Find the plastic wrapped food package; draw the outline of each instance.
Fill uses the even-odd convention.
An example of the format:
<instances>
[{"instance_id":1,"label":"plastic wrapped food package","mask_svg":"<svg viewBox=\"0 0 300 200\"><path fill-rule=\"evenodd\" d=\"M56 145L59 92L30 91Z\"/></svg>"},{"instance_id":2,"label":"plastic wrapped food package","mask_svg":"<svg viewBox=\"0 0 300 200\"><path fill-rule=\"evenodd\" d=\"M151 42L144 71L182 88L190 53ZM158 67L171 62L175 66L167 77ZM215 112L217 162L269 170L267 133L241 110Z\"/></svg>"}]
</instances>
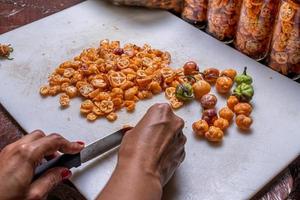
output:
<instances>
[{"instance_id":1,"label":"plastic wrapped food package","mask_svg":"<svg viewBox=\"0 0 300 200\"><path fill-rule=\"evenodd\" d=\"M293 178L289 170L286 170L283 175L276 180L264 195L259 198L255 198L257 199L262 200L276 200L289 199L288 197L292 190L293 184ZM255 199L254 197L253 199Z\"/></svg>"},{"instance_id":2,"label":"plastic wrapped food package","mask_svg":"<svg viewBox=\"0 0 300 200\"><path fill-rule=\"evenodd\" d=\"M244 0L242 6L234 44L236 49L249 56L257 60L261 60L266 57L268 52L273 30L274 20L276 17L279 0L263 0L259 1L255 0Z\"/></svg>"},{"instance_id":3,"label":"plastic wrapped food package","mask_svg":"<svg viewBox=\"0 0 300 200\"><path fill-rule=\"evenodd\" d=\"M152 8L158 8L170 10L173 10L179 13L180 12L182 11L183 1L184 0L112 0L113 3L117 5L123 5L136 6L140 6Z\"/></svg>"},{"instance_id":4,"label":"plastic wrapped food package","mask_svg":"<svg viewBox=\"0 0 300 200\"><path fill-rule=\"evenodd\" d=\"M287 75L293 74L300 75L300 0L282 0L276 20L275 25L271 47L269 59L269 66L275 70Z\"/></svg>"},{"instance_id":5,"label":"plastic wrapped food package","mask_svg":"<svg viewBox=\"0 0 300 200\"><path fill-rule=\"evenodd\" d=\"M214 36L216 38L226 43L228 43L232 42L236 32L236 28L238 23L241 5L242 4L242 0L209 0L208 5L208 19L207 32Z\"/></svg>"},{"instance_id":6,"label":"plastic wrapped food package","mask_svg":"<svg viewBox=\"0 0 300 200\"><path fill-rule=\"evenodd\" d=\"M203 28L205 27L207 19L207 14L208 0L185 0L184 3L184 5L182 13L182 18L188 22L193 24L202 29Z\"/></svg>"}]
</instances>

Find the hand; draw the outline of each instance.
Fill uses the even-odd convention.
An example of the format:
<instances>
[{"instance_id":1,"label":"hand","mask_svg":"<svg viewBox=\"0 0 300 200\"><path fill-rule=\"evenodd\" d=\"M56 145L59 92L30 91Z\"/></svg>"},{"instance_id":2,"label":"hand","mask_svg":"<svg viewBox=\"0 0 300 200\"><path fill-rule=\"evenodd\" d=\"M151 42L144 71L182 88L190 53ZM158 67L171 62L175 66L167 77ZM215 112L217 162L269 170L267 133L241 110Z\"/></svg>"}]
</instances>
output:
<instances>
[{"instance_id":1,"label":"hand","mask_svg":"<svg viewBox=\"0 0 300 200\"><path fill-rule=\"evenodd\" d=\"M119 153L119 165L123 167L134 167L144 171L160 179L162 186L166 184L184 159L185 155L184 146L186 142L186 138L183 134L182 130L184 126L184 121L174 114L172 110L168 104L156 104L150 108L146 114L134 128L127 132L122 141Z\"/></svg>"},{"instance_id":2,"label":"hand","mask_svg":"<svg viewBox=\"0 0 300 200\"><path fill-rule=\"evenodd\" d=\"M183 120L175 115L168 104L156 104L150 108L146 114L135 127L126 133L122 141L120 148L117 166L110 180L99 196L98 200L118 200L121 196L123 200L139 199L148 200L156 200L161 198L163 186L168 182L185 157L185 153L184 146L186 142L186 138L183 134L182 131L184 124Z\"/></svg>"},{"instance_id":3,"label":"hand","mask_svg":"<svg viewBox=\"0 0 300 200\"><path fill-rule=\"evenodd\" d=\"M57 151L64 153L74 154L80 152L84 146L82 142L69 142L61 136L57 134L52 134L47 136L41 131L38 130L7 146L0 152L0 199L2 200L19 199L34 200L46 198L48 193L60 182L70 177L71 175L71 171L65 168L61 167L54 168L48 171L38 179L33 182L32 181L35 169L42 161L46 157L52 157L57 154Z\"/></svg>"}]
</instances>

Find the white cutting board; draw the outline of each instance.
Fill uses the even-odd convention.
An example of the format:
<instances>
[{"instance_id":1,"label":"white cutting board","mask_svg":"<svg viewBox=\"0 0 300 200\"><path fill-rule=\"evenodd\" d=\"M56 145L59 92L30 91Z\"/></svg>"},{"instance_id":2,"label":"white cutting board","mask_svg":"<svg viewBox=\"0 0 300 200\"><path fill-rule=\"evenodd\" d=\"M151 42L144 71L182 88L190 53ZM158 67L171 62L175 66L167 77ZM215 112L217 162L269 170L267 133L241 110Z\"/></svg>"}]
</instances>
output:
<instances>
[{"instance_id":1,"label":"white cutting board","mask_svg":"<svg viewBox=\"0 0 300 200\"><path fill-rule=\"evenodd\" d=\"M148 43L154 47L170 51L172 55L174 67L182 66L185 61L194 60L202 67L211 65L222 69L232 67L241 71L244 66L249 66L249 72L254 76L255 92L253 119L254 117L253 132L246 134L239 133L234 125L230 128L222 144L218 146L211 145L204 141L196 139L192 133L191 124L201 117L200 105L195 102L176 112L187 121L184 131L188 138L186 147L187 155L185 160L166 190L165 199L187 200L210 199L226 199L230 200L247 199L253 195L292 161L300 153L300 133L299 129L300 115L300 85L250 59L193 27L167 12L134 8L124 8L116 7L100 1L88 1L64 11L2 35L0 37L0 43L12 43L15 50L13 54L14 61L0 61L0 101L25 130L29 132L35 129L41 129L48 133L55 132L60 133L70 140L83 140L88 144L120 128L125 124L135 124L152 104L156 102L166 102L163 94L147 101L139 102L135 112L131 114L124 112L119 113L119 118L115 123L110 123L103 119L91 124L79 115L79 99L72 101L69 109L63 110L59 108L58 97L42 99L38 92L41 85L47 83L47 76L62 62L72 58L86 48L98 45L99 40L106 38L139 44ZM95 160L74 171L73 182L88 199L93 199L103 187L113 171L116 161L116 153L105 158ZM218 107L222 107L226 102L220 97Z\"/></svg>"}]
</instances>

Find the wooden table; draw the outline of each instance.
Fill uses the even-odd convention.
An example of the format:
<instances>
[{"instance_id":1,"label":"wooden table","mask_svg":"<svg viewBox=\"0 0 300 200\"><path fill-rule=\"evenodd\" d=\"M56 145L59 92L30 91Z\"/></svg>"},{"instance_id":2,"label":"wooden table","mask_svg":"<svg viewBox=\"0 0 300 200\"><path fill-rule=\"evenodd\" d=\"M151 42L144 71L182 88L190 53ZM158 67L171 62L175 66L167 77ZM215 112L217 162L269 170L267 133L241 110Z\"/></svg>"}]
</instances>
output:
<instances>
[{"instance_id":1,"label":"wooden table","mask_svg":"<svg viewBox=\"0 0 300 200\"><path fill-rule=\"evenodd\" d=\"M0 34L4 33L41 18L45 17L81 2L85 0L38 0L40 1L32 0L2 0L0 3ZM18 124L10 116L0 104L0 149L22 137L22 135L26 134ZM84 197L80 194L73 188L70 182L66 184L62 184L58 187L51 193L50 197L57 197L60 199L84 199ZM282 197L286 196L288 192L284 190L281 190L280 184L284 181L291 182L292 179L288 172L288 175L284 175L275 183L277 184L272 184L271 189L269 189L268 198L273 193L282 193ZM299 165L294 165L293 170L296 171L294 174L298 175L297 169ZM293 198L297 200L297 195Z\"/></svg>"}]
</instances>

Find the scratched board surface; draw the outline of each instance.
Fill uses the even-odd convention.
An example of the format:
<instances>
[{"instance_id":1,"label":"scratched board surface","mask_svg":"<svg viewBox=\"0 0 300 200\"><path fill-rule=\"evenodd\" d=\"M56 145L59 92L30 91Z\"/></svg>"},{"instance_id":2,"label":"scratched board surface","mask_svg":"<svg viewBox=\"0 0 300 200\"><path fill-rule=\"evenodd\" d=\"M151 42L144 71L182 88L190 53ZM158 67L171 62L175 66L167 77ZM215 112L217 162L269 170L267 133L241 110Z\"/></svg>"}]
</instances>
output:
<instances>
[{"instance_id":1,"label":"scratched board surface","mask_svg":"<svg viewBox=\"0 0 300 200\"><path fill-rule=\"evenodd\" d=\"M188 138L186 147L187 157L166 189L164 199L176 199L180 200L191 199L247 199L253 195L292 161L298 155L300 147L300 138L297 124L300 120L300 86L288 79L241 54L198 30L167 12L134 8L124 8L116 7L100 1L88 1L76 6L0 36L0 43L8 42L13 44L15 51L13 55L14 61L0 61L0 101L25 130L29 132L38 128L48 133L57 132L62 134L70 140L83 140L88 144L117 130L125 124L134 125L145 113L150 106L157 102L167 102L163 94L156 96L150 100L138 102L135 113L129 114L124 111L119 112L119 118L115 123L110 123L103 119L90 124L79 113L80 99L76 99L71 102L70 108L61 111L58 101L58 97L42 98L38 92L41 85L47 83L47 76L61 63L76 56L85 48L97 46L100 39L108 38L114 40L119 40L123 43L130 42L141 45L148 43L157 48L169 51L173 55L172 67L182 66L186 60L195 60L202 69L206 66L213 66L222 69L233 67L240 71L245 66L249 66L249 73L254 76L255 92L253 117L254 121L252 131L247 134L240 133L234 125L228 130L223 143L216 146L195 138L192 133L191 124L200 118L201 112L200 105L194 102L177 111L178 115L185 119L186 124L184 131ZM116 161L116 152L105 157L94 160L75 170L72 180L82 193L89 199L93 199L103 187L113 171ZM219 95L218 109L225 105L225 100Z\"/></svg>"}]
</instances>

